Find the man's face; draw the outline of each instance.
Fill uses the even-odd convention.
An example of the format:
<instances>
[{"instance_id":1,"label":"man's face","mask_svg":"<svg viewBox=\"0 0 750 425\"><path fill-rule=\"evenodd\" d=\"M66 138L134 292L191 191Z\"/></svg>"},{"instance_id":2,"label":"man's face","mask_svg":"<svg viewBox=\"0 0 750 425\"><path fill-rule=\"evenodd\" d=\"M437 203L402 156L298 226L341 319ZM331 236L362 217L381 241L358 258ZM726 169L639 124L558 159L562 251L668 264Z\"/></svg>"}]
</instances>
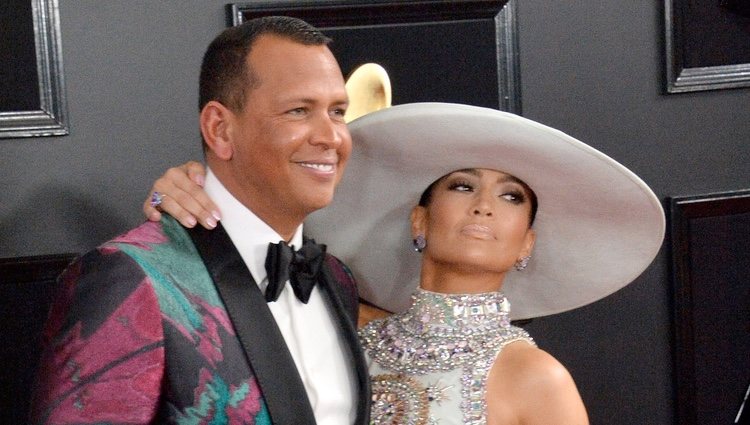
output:
<instances>
[{"instance_id":1,"label":"man's face","mask_svg":"<svg viewBox=\"0 0 750 425\"><path fill-rule=\"evenodd\" d=\"M233 153L230 162L233 178L239 190L234 195L262 219L273 226L273 217L281 214L300 222L310 213L326 206L332 201L334 190L340 180L351 151L351 138L344 120L344 114L348 105L344 79L336 60L326 46L309 46L271 35L263 35L256 41L247 59L258 81L256 87L248 89L243 111L232 114L229 130L233 141Z\"/></svg>"}]
</instances>

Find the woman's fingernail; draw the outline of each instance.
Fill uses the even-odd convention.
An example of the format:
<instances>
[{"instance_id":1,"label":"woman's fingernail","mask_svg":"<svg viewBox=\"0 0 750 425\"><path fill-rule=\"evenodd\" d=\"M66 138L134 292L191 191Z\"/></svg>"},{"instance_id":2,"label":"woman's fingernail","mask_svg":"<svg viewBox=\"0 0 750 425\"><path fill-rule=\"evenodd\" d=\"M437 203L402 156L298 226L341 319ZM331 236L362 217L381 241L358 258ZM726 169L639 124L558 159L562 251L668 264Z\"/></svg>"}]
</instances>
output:
<instances>
[{"instance_id":1,"label":"woman's fingernail","mask_svg":"<svg viewBox=\"0 0 750 425\"><path fill-rule=\"evenodd\" d=\"M218 221L222 220L221 219L221 216L219 212L214 210L214 211L211 212L212 216Z\"/></svg>"},{"instance_id":2,"label":"woman's fingernail","mask_svg":"<svg viewBox=\"0 0 750 425\"><path fill-rule=\"evenodd\" d=\"M191 216L187 218L186 221L188 225L188 227L192 227L196 225L197 224L197 220L193 217Z\"/></svg>"},{"instance_id":3,"label":"woman's fingernail","mask_svg":"<svg viewBox=\"0 0 750 425\"><path fill-rule=\"evenodd\" d=\"M195 177L198 185L202 187L204 187L205 182L205 178L203 175L199 175Z\"/></svg>"},{"instance_id":4,"label":"woman's fingernail","mask_svg":"<svg viewBox=\"0 0 750 425\"><path fill-rule=\"evenodd\" d=\"M215 220L214 219L209 217L206 221L206 222L211 229L215 228L217 224Z\"/></svg>"}]
</instances>

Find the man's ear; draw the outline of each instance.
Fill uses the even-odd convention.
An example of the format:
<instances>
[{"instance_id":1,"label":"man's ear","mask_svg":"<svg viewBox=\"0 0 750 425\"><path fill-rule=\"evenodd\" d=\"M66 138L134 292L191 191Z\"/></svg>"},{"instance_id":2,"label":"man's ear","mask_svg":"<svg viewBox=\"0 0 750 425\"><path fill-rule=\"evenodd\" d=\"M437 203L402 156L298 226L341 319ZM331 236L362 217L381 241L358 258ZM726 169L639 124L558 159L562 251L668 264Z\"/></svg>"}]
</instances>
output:
<instances>
[{"instance_id":1,"label":"man's ear","mask_svg":"<svg viewBox=\"0 0 750 425\"><path fill-rule=\"evenodd\" d=\"M233 155L232 124L235 117L234 113L218 101L210 101L202 109L200 115L200 129L209 151L219 159L224 160L230 160Z\"/></svg>"},{"instance_id":2,"label":"man's ear","mask_svg":"<svg viewBox=\"0 0 750 425\"><path fill-rule=\"evenodd\" d=\"M427 212L426 208L421 206L415 206L412 210L410 215L411 227L411 231L412 239L419 235L426 236Z\"/></svg>"}]
</instances>

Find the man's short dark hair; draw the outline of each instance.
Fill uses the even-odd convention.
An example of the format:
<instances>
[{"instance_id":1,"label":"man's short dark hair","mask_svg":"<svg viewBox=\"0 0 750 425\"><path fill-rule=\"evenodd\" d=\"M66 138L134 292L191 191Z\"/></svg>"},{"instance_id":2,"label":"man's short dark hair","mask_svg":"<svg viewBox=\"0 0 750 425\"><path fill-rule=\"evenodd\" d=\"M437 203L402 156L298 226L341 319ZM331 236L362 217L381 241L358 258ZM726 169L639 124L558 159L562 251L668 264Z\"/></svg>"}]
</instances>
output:
<instances>
[{"instance_id":1,"label":"man's short dark hair","mask_svg":"<svg viewBox=\"0 0 750 425\"><path fill-rule=\"evenodd\" d=\"M309 23L299 19L283 16L269 16L250 20L238 26L231 27L225 30L212 41L204 55L201 69L199 87L199 111L211 100L217 101L236 112L241 112L245 103L247 86L254 87L260 83L253 71L247 65L246 59L254 43L261 35L268 34L274 35L306 45L327 45L332 41Z\"/></svg>"}]
</instances>

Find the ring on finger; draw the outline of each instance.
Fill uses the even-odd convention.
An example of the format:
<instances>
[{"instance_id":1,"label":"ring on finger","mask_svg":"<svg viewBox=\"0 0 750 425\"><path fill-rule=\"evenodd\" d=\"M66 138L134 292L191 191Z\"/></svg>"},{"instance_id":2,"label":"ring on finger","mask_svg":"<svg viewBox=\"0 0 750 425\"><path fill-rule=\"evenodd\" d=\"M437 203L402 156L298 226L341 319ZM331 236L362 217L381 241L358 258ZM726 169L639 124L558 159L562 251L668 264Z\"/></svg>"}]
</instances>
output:
<instances>
[{"instance_id":1,"label":"ring on finger","mask_svg":"<svg viewBox=\"0 0 750 425\"><path fill-rule=\"evenodd\" d=\"M154 191L151 196L150 201L150 205L153 207L158 209L159 205L160 206L164 199L167 195L161 193L157 191Z\"/></svg>"}]
</instances>

